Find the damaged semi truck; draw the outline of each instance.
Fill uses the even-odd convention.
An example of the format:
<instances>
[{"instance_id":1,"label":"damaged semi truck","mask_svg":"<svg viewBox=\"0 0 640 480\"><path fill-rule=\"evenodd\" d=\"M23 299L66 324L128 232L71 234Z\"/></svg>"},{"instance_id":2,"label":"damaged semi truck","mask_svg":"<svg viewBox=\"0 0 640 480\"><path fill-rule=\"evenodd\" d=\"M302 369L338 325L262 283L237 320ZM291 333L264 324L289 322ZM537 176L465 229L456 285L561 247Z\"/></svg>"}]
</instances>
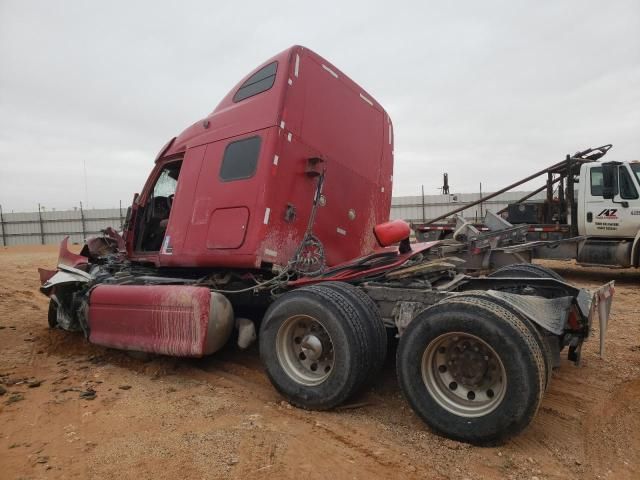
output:
<instances>
[{"instance_id":1,"label":"damaged semi truck","mask_svg":"<svg viewBox=\"0 0 640 480\"><path fill-rule=\"evenodd\" d=\"M388 222L391 199L394 139L391 119L379 103L335 66L308 49L296 45L268 60L239 82L209 116L193 124L163 147L141 193L134 196L122 235L109 228L99 237L88 239L79 254L71 253L65 240L61 245L57 270L40 270L43 293L50 297L49 326L83 332L89 342L108 347L169 355L199 357L214 353L231 338L236 325L242 347L257 334L261 359L273 385L291 404L308 409L331 409L347 400L375 379L386 359L388 334L399 336L396 361L399 384L413 409L433 429L451 438L478 443L502 439L520 432L533 419L563 349L577 363L583 341L590 335L596 314L605 327L613 295L613 282L593 291L576 288L545 268L533 265L508 265L486 276L470 276L455 250L438 242L409 244L410 228L404 221Z\"/></svg>"}]
</instances>

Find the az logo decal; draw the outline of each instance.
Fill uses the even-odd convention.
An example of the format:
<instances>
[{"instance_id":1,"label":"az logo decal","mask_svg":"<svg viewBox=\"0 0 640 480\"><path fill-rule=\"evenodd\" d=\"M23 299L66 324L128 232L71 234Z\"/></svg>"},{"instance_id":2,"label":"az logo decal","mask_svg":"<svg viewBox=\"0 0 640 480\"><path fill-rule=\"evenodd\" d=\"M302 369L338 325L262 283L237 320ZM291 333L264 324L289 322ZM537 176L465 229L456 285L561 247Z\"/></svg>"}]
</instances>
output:
<instances>
[{"instance_id":1,"label":"az logo decal","mask_svg":"<svg viewBox=\"0 0 640 480\"><path fill-rule=\"evenodd\" d=\"M599 218L613 219L617 219L617 209L604 209L596 216Z\"/></svg>"}]
</instances>

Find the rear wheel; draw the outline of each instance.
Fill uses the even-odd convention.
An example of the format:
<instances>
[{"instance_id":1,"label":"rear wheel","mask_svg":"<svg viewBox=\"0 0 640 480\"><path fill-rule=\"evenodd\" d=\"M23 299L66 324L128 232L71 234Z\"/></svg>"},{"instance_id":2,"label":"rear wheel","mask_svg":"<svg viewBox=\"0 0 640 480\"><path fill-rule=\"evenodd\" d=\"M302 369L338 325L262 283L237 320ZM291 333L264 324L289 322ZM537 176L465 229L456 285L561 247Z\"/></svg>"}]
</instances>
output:
<instances>
[{"instance_id":1,"label":"rear wheel","mask_svg":"<svg viewBox=\"0 0 640 480\"><path fill-rule=\"evenodd\" d=\"M310 409L329 409L342 403L361 388L369 376L372 368L371 346L362 316L349 297L339 291L321 285L301 288L284 294L269 307L262 321L259 338L261 358L273 385L294 405Z\"/></svg>"},{"instance_id":2,"label":"rear wheel","mask_svg":"<svg viewBox=\"0 0 640 480\"><path fill-rule=\"evenodd\" d=\"M530 422L538 409L544 392L546 380L545 360L538 341L524 322L513 313L488 299L471 298L460 301L454 299L436 304L420 313L409 325L400 339L397 355L397 374L402 390L413 409L433 429L451 438L474 443L485 443L506 438L523 430Z\"/></svg>"}]
</instances>

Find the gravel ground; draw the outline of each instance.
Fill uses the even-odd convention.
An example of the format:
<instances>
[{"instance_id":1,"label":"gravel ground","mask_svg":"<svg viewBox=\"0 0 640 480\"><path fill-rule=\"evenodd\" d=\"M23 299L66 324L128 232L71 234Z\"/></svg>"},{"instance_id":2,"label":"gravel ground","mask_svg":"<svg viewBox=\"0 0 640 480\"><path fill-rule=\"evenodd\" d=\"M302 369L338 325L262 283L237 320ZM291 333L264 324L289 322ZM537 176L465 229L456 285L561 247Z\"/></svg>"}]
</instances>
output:
<instances>
[{"instance_id":1,"label":"gravel ground","mask_svg":"<svg viewBox=\"0 0 640 480\"><path fill-rule=\"evenodd\" d=\"M562 262L545 262L573 283L592 288L614 278L617 282L605 360L598 356L598 331L585 346L580 369L565 360L555 374L537 417L523 434L503 445L491 448L473 447L434 435L412 412L398 391L391 358L376 384L345 408L330 412L307 412L291 407L273 390L261 367L256 348L244 353L232 347L204 360L190 360L161 357L136 358L122 352L89 345L81 335L46 328L47 299L38 293L37 266L53 267L58 249L54 247L14 247L0 250L0 478L117 478L121 479L228 478L315 478L528 479L640 478L640 271L588 269Z\"/></svg>"}]
</instances>

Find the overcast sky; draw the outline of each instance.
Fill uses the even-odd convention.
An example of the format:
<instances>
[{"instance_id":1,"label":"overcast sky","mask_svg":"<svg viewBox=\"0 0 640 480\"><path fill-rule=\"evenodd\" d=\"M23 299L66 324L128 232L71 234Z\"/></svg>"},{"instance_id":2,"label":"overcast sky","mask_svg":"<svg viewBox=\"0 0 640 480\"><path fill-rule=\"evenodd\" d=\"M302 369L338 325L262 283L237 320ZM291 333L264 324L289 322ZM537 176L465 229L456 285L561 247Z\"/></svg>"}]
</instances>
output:
<instances>
[{"instance_id":1,"label":"overcast sky","mask_svg":"<svg viewBox=\"0 0 640 480\"><path fill-rule=\"evenodd\" d=\"M606 143L615 144L607 159L640 159L640 1L444 1L386 2L284 2L188 2L131 1L83 2L0 0L0 203L5 211L35 210L39 201L48 208L67 209L82 201L95 208L128 205L134 192L140 190L162 145L194 121L206 115L242 76L271 56L293 44L304 44L332 62L367 90L386 108L395 124L394 195L418 195L422 183L427 194L437 194L442 172L448 172L452 192L466 192L496 189L563 158L566 153Z\"/></svg>"}]
</instances>

